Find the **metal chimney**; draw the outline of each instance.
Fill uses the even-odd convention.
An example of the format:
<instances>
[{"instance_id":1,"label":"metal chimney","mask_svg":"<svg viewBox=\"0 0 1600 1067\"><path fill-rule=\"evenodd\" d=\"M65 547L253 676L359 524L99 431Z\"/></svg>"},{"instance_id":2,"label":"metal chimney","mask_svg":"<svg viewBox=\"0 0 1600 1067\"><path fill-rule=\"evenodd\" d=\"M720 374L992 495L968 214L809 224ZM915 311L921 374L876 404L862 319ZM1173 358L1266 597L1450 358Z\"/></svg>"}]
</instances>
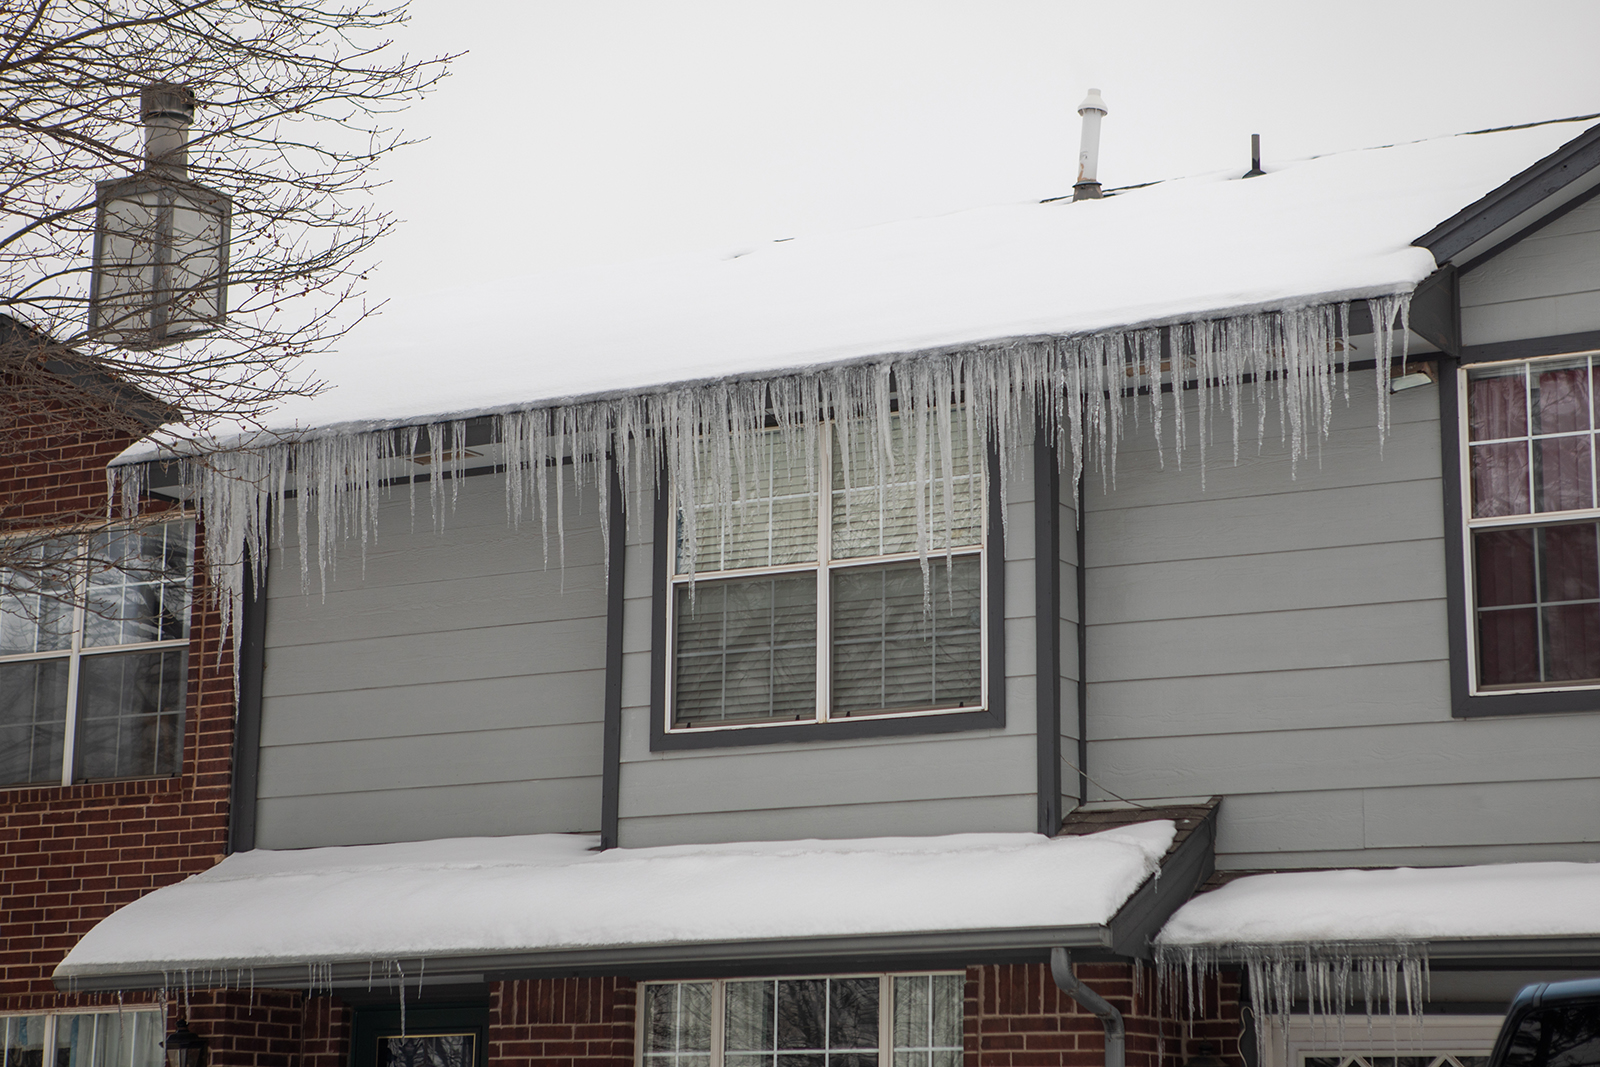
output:
<instances>
[{"instance_id":1,"label":"metal chimney","mask_svg":"<svg viewBox=\"0 0 1600 1067\"><path fill-rule=\"evenodd\" d=\"M1102 188L1097 176L1101 119L1109 112L1098 88L1090 88L1086 97L1079 107L1078 112L1082 119L1078 177L1074 187L1073 201L1102 198Z\"/></svg>"},{"instance_id":2,"label":"metal chimney","mask_svg":"<svg viewBox=\"0 0 1600 1067\"><path fill-rule=\"evenodd\" d=\"M194 93L186 87L172 83L158 82L141 89L141 116L146 132L145 157L148 170L171 177L185 178L187 169L187 132L193 120L196 105Z\"/></svg>"}]
</instances>

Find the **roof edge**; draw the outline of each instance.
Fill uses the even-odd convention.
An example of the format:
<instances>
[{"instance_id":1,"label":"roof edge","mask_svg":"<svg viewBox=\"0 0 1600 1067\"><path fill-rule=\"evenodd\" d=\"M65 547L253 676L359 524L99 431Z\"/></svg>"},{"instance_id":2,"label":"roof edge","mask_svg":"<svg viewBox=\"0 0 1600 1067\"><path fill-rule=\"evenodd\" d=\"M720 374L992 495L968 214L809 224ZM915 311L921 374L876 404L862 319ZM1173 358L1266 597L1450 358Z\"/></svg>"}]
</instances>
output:
<instances>
[{"instance_id":1,"label":"roof edge","mask_svg":"<svg viewBox=\"0 0 1600 1067\"><path fill-rule=\"evenodd\" d=\"M1368 957L1387 958L1403 953L1438 961L1482 961L1548 960L1569 958L1600 959L1600 933L1588 935L1493 936L1444 938L1411 938L1261 942L1160 942L1156 948L1167 954L1183 954L1191 951L1217 962L1237 963L1267 955L1291 955L1298 958L1341 957Z\"/></svg>"},{"instance_id":2,"label":"roof edge","mask_svg":"<svg viewBox=\"0 0 1600 1067\"><path fill-rule=\"evenodd\" d=\"M960 931L928 931L875 935L837 935L752 941L680 943L405 957L401 961L417 958L427 981L490 977L501 979L587 974L685 973L703 969L738 970L753 967L770 970L817 965L833 960L882 958L936 960L952 957L1011 958L1041 956L1055 945L1101 953L1112 949L1112 934L1106 924L1057 927L1000 928ZM57 989L68 992L152 990L217 980L261 987L315 985L322 988L372 984L375 960L363 958L250 964L221 961L145 961L121 967L108 964L69 969L63 962L51 977Z\"/></svg>"},{"instance_id":3,"label":"roof edge","mask_svg":"<svg viewBox=\"0 0 1600 1067\"><path fill-rule=\"evenodd\" d=\"M1600 124L1593 126L1413 241L1413 245L1428 249L1442 266L1485 237L1600 166Z\"/></svg>"},{"instance_id":4,"label":"roof edge","mask_svg":"<svg viewBox=\"0 0 1600 1067\"><path fill-rule=\"evenodd\" d=\"M1413 282L1335 290L1285 299L1217 308L1179 315L1158 317L1095 329L996 337L914 349L879 352L869 355L726 375L653 383L634 389L617 389L460 410L254 431L214 439L175 438L169 441L141 440L110 461L109 467L135 466L229 451L246 452L290 442L298 443L349 435L377 433L410 427L440 425L518 413L606 403L641 395L658 395L721 384L798 377L848 368L878 365L958 354L972 354L1081 338L1109 336L1144 330L1218 322L1240 317L1351 304L1351 332L1358 335L1372 330L1364 301L1413 293L1423 279Z\"/></svg>"},{"instance_id":5,"label":"roof edge","mask_svg":"<svg viewBox=\"0 0 1600 1067\"><path fill-rule=\"evenodd\" d=\"M1213 797L1207 803L1208 811L1163 860L1159 869L1118 910L1109 923L1114 954L1146 960L1152 956L1153 937L1210 876L1215 867L1215 845L1221 797Z\"/></svg>"}]
</instances>

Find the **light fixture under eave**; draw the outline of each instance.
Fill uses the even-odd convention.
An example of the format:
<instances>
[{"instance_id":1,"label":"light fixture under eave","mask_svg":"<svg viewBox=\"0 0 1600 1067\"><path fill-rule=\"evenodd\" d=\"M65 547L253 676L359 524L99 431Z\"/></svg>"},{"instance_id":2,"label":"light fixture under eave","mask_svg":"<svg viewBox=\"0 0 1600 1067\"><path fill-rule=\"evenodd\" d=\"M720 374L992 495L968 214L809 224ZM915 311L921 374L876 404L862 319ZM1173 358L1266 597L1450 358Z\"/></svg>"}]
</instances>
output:
<instances>
[{"instance_id":1,"label":"light fixture under eave","mask_svg":"<svg viewBox=\"0 0 1600 1067\"><path fill-rule=\"evenodd\" d=\"M1437 367L1432 361L1412 364L1407 373L1391 378L1389 390L1392 394L1434 383L1437 379Z\"/></svg>"},{"instance_id":2,"label":"light fixture under eave","mask_svg":"<svg viewBox=\"0 0 1600 1067\"><path fill-rule=\"evenodd\" d=\"M206 1047L204 1039L189 1030L185 1019L180 1016L177 1021L177 1028L173 1033L168 1035L164 1043L168 1067L200 1067Z\"/></svg>"}]
</instances>

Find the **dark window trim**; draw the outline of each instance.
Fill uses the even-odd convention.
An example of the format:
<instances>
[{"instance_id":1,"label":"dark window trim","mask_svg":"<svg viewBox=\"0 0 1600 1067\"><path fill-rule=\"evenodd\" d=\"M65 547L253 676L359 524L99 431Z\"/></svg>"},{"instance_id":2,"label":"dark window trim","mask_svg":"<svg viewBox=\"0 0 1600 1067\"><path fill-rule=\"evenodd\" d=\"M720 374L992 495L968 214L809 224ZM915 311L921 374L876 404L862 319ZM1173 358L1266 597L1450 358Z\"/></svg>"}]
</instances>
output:
<instances>
[{"instance_id":1,"label":"dark window trim","mask_svg":"<svg viewBox=\"0 0 1600 1067\"><path fill-rule=\"evenodd\" d=\"M1589 351L1600 349L1600 330L1468 346L1463 349L1461 360L1463 364L1517 360Z\"/></svg>"},{"instance_id":2,"label":"dark window trim","mask_svg":"<svg viewBox=\"0 0 1600 1067\"><path fill-rule=\"evenodd\" d=\"M1061 831L1062 821L1061 724L1062 702L1061 670L1062 666L1060 473L1055 439L1052 430L1040 427L1035 436L1034 455L1036 694L1036 769L1037 833L1053 837Z\"/></svg>"},{"instance_id":3,"label":"dark window trim","mask_svg":"<svg viewBox=\"0 0 1600 1067\"><path fill-rule=\"evenodd\" d=\"M488 1067L487 1047L490 1025L489 1004L481 1002L449 1006L410 1004L404 1008L356 1006L351 1032L350 1064L354 1067L376 1067L376 1039L381 1036L399 1036L402 1032L417 1037L440 1032L472 1032L476 1034L475 1067ZM448 995L447 987L440 995Z\"/></svg>"},{"instance_id":4,"label":"dark window trim","mask_svg":"<svg viewBox=\"0 0 1600 1067\"><path fill-rule=\"evenodd\" d=\"M667 646L669 514L666 471L658 479L654 504L652 585L650 751L671 751L949 733L972 730L1001 729L1005 727L1005 557L1003 537L1003 511L999 494L1000 462L998 451L991 445L988 450L987 477L988 542L985 552L989 601L986 621L988 649L987 710L942 713L741 729L725 729L668 733L665 725Z\"/></svg>"},{"instance_id":5,"label":"dark window trim","mask_svg":"<svg viewBox=\"0 0 1600 1067\"><path fill-rule=\"evenodd\" d=\"M623 651L625 606L626 518L617 460L614 454L608 464L610 510L608 530L606 673L603 731L601 823L601 849L617 848L619 830Z\"/></svg>"},{"instance_id":6,"label":"dark window trim","mask_svg":"<svg viewBox=\"0 0 1600 1067\"><path fill-rule=\"evenodd\" d=\"M1558 689L1540 693L1470 694L1468 628L1471 609L1466 584L1464 532L1464 489L1461 478L1459 380L1460 369L1474 360L1441 360L1439 396L1445 518L1445 539L1448 618L1449 665L1452 715L1457 718L1600 711L1600 689ZM1562 338L1538 338L1516 343L1539 349L1539 354L1558 354L1566 349L1544 347L1559 342ZM1500 356L1503 360L1527 356Z\"/></svg>"}]
</instances>

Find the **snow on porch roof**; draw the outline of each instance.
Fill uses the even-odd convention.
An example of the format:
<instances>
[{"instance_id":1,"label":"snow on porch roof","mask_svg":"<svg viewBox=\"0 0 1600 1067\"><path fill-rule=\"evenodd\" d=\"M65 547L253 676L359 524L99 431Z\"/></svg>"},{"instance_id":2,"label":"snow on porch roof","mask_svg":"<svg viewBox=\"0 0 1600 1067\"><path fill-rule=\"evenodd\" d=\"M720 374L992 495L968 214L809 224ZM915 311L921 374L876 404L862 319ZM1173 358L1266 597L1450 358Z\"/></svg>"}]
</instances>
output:
<instances>
[{"instance_id":1,"label":"snow on porch roof","mask_svg":"<svg viewBox=\"0 0 1600 1067\"><path fill-rule=\"evenodd\" d=\"M1313 871L1246 876L1194 898L1175 912L1155 940L1162 951L1193 949L1212 956L1277 946L1337 945L1346 952L1355 943L1426 943L1429 956L1543 955L1581 940L1591 951L1600 944L1600 862L1528 862L1456 867Z\"/></svg>"},{"instance_id":2,"label":"snow on porch roof","mask_svg":"<svg viewBox=\"0 0 1600 1067\"><path fill-rule=\"evenodd\" d=\"M1265 176L1243 180L1234 172L1161 182L1093 201L1014 204L758 245L738 254L480 281L391 304L310 368L331 387L318 397L289 399L268 419L268 429L380 426L530 407L726 377L747 378L847 361L1018 337L1071 334L1408 291L1436 267L1430 253L1410 242L1583 131L1587 121L1557 122L1324 156L1273 167Z\"/></svg>"},{"instance_id":3,"label":"snow on porch roof","mask_svg":"<svg viewBox=\"0 0 1600 1067\"><path fill-rule=\"evenodd\" d=\"M428 976L547 967L679 963L705 958L694 950L722 946L726 959L884 951L930 934L974 946L1045 947L1054 944L1088 944L1159 866L1175 836L1174 822L1165 819L1086 836L1051 839L1023 833L680 846L593 851L598 839L585 835L549 835L237 853L201 874L133 901L98 924L72 949L53 976L65 989L130 988L177 985L197 973L228 971L238 981L307 980L310 967L328 982L367 980L373 965L398 960L409 975L420 959Z\"/></svg>"}]
</instances>

